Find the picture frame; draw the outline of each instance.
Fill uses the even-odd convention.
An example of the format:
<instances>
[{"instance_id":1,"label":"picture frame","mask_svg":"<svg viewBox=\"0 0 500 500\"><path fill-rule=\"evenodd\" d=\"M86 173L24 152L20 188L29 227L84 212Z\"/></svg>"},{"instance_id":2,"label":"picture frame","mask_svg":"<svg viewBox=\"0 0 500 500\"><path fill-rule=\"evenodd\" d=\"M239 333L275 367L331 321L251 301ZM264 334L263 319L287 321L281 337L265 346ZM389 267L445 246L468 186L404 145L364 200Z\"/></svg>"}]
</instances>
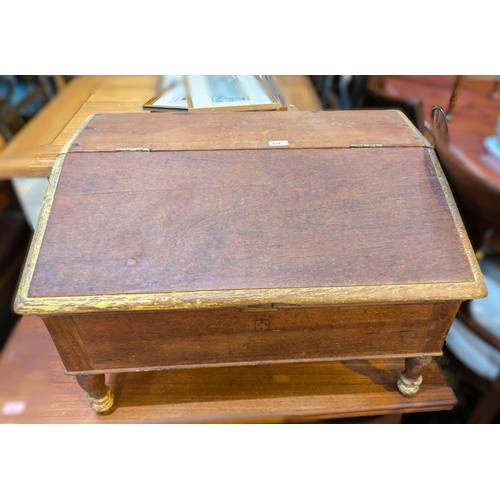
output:
<instances>
[{"instance_id":1,"label":"picture frame","mask_svg":"<svg viewBox=\"0 0 500 500\"><path fill-rule=\"evenodd\" d=\"M188 110L187 98L182 75L166 75L160 78L159 94L146 102L143 106L144 110L158 111L161 110Z\"/></svg>"},{"instance_id":2,"label":"picture frame","mask_svg":"<svg viewBox=\"0 0 500 500\"><path fill-rule=\"evenodd\" d=\"M271 75L173 75L163 77L161 83L164 88L158 95L144 104L143 109L152 111L183 110L191 112L224 111L254 111L263 110L267 111L286 110L287 106L284 99L277 90Z\"/></svg>"}]
</instances>

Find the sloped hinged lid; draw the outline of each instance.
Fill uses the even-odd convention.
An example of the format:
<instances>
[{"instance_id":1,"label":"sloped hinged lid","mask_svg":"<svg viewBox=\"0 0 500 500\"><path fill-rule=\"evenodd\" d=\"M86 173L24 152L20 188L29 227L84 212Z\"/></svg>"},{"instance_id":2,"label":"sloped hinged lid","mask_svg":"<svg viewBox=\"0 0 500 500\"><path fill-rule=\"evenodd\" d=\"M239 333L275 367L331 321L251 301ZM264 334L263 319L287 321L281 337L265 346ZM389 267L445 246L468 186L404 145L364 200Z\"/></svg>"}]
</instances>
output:
<instances>
[{"instance_id":1,"label":"sloped hinged lid","mask_svg":"<svg viewBox=\"0 0 500 500\"><path fill-rule=\"evenodd\" d=\"M72 152L96 152L113 151L124 148L146 148L152 151L236 150L270 148L270 143L284 141L290 149L313 148L348 148L354 145L381 145L385 147L416 147L429 145L425 139L401 113L394 111L339 111L335 112L260 112L192 114L179 112L167 113L106 114L94 116L70 148Z\"/></svg>"},{"instance_id":2,"label":"sloped hinged lid","mask_svg":"<svg viewBox=\"0 0 500 500\"><path fill-rule=\"evenodd\" d=\"M70 314L86 312L229 307L276 303L305 305L464 300L484 296L487 290L440 165L430 145L402 113L393 111L334 112L157 113L98 115L91 117L56 161L18 294L15 310L24 314ZM115 150L134 149L151 152L119 152Z\"/></svg>"}]
</instances>

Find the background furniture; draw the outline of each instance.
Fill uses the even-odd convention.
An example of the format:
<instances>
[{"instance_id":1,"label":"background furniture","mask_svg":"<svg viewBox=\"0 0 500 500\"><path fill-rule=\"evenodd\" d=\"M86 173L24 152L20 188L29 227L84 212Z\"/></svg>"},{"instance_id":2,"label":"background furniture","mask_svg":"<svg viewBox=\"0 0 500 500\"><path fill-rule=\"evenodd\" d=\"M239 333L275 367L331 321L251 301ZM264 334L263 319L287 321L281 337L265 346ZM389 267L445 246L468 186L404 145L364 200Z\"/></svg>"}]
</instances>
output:
<instances>
[{"instance_id":1,"label":"background furniture","mask_svg":"<svg viewBox=\"0 0 500 500\"><path fill-rule=\"evenodd\" d=\"M446 114L448 120L452 120L452 114L456 104L459 94L461 87L467 82L471 83L477 81L483 82L487 81L492 83L491 91L489 94L490 99L498 99L499 95L500 80L500 76L480 76L460 75L455 77L454 87L452 92Z\"/></svg>"},{"instance_id":2,"label":"background furniture","mask_svg":"<svg viewBox=\"0 0 500 500\"><path fill-rule=\"evenodd\" d=\"M0 75L0 96L2 96L0 103L0 133L6 142L10 141L19 130L32 118L39 112L41 108L53 98L55 94L55 89L49 77L45 76L14 76Z\"/></svg>"},{"instance_id":3,"label":"background furniture","mask_svg":"<svg viewBox=\"0 0 500 500\"><path fill-rule=\"evenodd\" d=\"M33 227L38 215L38 209L32 210L31 205L37 206L41 203L47 183L46 179L37 179L31 183L26 179L2 179L0 183L0 350L19 316L12 313L12 303L14 293ZM47 104L56 94L58 87L53 77L45 76L28 76L0 75L0 154L4 154L14 137L19 135L27 125ZM67 81L62 77L58 77L61 83ZM35 184L39 185L38 193Z\"/></svg>"},{"instance_id":4,"label":"background furniture","mask_svg":"<svg viewBox=\"0 0 500 500\"><path fill-rule=\"evenodd\" d=\"M0 352L12 329L19 317L12 312L12 306L15 290L25 257L25 252L31 236L31 231L24 217L13 189L9 181L0 181Z\"/></svg>"},{"instance_id":5,"label":"background furniture","mask_svg":"<svg viewBox=\"0 0 500 500\"><path fill-rule=\"evenodd\" d=\"M76 76L28 123L23 128L22 133L16 135L0 153L0 179L10 179L14 177L49 177L55 159L63 147L89 115L97 113L105 113L150 112L142 109L144 103L157 94L160 76ZM297 110L321 110L322 106L314 87L307 76L295 75L280 75L274 77L280 91L288 104L294 104Z\"/></svg>"},{"instance_id":6,"label":"background furniture","mask_svg":"<svg viewBox=\"0 0 500 500\"><path fill-rule=\"evenodd\" d=\"M491 175L487 177L479 175L476 166L462 156L456 153L456 148L449 142L447 118L443 108L436 107L432 109L433 117L433 129L436 150L460 209L472 243L475 250L479 250L493 234L500 233L500 176ZM469 419L469 423L486 423L491 421L500 409L500 337L498 331L491 331L477 320L476 303L472 301L463 304L458 315L458 320L452 329L447 345L459 359L481 378L489 381L483 396L477 404ZM498 321L500 306L498 288L495 280L488 278L490 291L495 293L489 305Z\"/></svg>"},{"instance_id":7,"label":"background furniture","mask_svg":"<svg viewBox=\"0 0 500 500\"><path fill-rule=\"evenodd\" d=\"M362 75L311 75L311 79L320 98L324 109L327 110L342 110L359 109L362 107L365 96L367 82L369 77Z\"/></svg>"},{"instance_id":8,"label":"background furniture","mask_svg":"<svg viewBox=\"0 0 500 500\"><path fill-rule=\"evenodd\" d=\"M416 97L399 95L390 85L386 85L386 78L382 75L373 75L369 76L357 75L352 76L348 75L316 75L311 77L325 110L372 109L394 109L401 110L424 135L429 138L425 124L422 101Z\"/></svg>"},{"instance_id":9,"label":"background furniture","mask_svg":"<svg viewBox=\"0 0 500 500\"><path fill-rule=\"evenodd\" d=\"M423 111L423 104L421 100L416 97L403 97L394 92L391 92L391 88L385 86L385 77L377 75L378 76L370 76L368 80L362 105L363 108L386 109L398 109L404 112L421 133L425 134L426 129Z\"/></svg>"},{"instance_id":10,"label":"background furniture","mask_svg":"<svg viewBox=\"0 0 500 500\"><path fill-rule=\"evenodd\" d=\"M463 77L454 107L453 118L447 125L449 131L448 148L452 154L447 156L462 165L461 172L470 171L478 180L474 183L482 182L486 189L496 189L500 182L500 160L488 153L484 145L485 138L496 134L497 121L500 114L500 100L491 98L491 89L497 77ZM391 89L391 93L398 94L403 100L415 95L422 101L424 117L429 134L425 136L433 142L431 112L436 105L446 110L450 108L450 99L456 86L456 76L385 76L385 86ZM491 224L495 224L485 207L478 207L481 203L476 193L474 202L463 201L464 205L463 210L467 210L471 213L482 214L489 219L490 231L485 234L489 244L500 248L498 235L491 231ZM469 223L470 231L480 235L470 234L473 240L481 239L485 222L477 220L473 226ZM463 190L467 191L467 186L463 184ZM475 213L471 203L476 205ZM465 219L470 216L464 213Z\"/></svg>"}]
</instances>

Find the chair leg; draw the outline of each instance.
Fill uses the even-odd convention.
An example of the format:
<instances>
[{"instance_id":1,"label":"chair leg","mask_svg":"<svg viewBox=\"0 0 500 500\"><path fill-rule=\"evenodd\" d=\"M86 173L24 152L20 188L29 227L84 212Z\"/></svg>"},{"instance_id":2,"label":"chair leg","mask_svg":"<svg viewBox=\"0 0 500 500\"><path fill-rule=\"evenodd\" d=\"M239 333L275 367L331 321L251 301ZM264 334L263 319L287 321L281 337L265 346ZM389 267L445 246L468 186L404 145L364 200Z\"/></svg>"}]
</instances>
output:
<instances>
[{"instance_id":1,"label":"chair leg","mask_svg":"<svg viewBox=\"0 0 500 500\"><path fill-rule=\"evenodd\" d=\"M454 86L450 99L447 112L446 111L446 116L449 122L450 120L451 122L453 112L457 101L458 96L458 92L463 81L464 77L462 76L457 76L455 80Z\"/></svg>"},{"instance_id":2,"label":"chair leg","mask_svg":"<svg viewBox=\"0 0 500 500\"><path fill-rule=\"evenodd\" d=\"M467 421L467 424L481 424L490 423L493 421L500 410L500 376L495 380L493 381L475 406Z\"/></svg>"}]
</instances>

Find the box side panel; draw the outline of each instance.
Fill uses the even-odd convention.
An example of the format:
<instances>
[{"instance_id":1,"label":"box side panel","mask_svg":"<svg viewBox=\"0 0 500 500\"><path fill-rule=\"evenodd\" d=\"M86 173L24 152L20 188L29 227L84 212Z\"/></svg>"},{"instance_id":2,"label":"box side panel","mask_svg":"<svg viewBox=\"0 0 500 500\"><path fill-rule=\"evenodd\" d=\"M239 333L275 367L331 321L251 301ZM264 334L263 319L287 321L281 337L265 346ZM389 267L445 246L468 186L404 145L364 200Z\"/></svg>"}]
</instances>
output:
<instances>
[{"instance_id":1,"label":"box side panel","mask_svg":"<svg viewBox=\"0 0 500 500\"><path fill-rule=\"evenodd\" d=\"M433 352L441 350L443 346L449 330L455 318L461 303L459 302L448 302L446 303L436 303L430 317L424 342L421 348L422 352Z\"/></svg>"},{"instance_id":2,"label":"box side panel","mask_svg":"<svg viewBox=\"0 0 500 500\"><path fill-rule=\"evenodd\" d=\"M96 369L91 360L74 321L72 316L62 316L60 317L45 317L43 320L52 338L67 371L86 371Z\"/></svg>"}]
</instances>

